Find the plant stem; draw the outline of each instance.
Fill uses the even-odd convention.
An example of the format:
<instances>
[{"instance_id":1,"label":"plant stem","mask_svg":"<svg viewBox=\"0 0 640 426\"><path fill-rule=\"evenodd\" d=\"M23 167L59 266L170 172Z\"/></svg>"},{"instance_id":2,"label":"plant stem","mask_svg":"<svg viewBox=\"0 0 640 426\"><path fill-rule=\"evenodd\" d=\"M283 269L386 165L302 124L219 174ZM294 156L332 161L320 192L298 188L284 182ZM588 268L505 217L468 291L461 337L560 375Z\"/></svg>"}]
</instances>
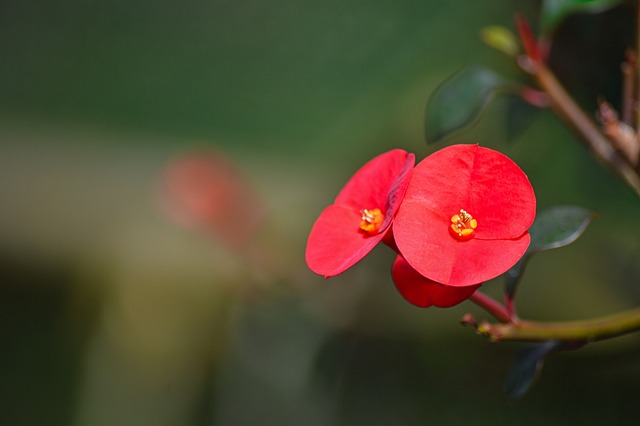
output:
<instances>
[{"instance_id":1,"label":"plant stem","mask_svg":"<svg viewBox=\"0 0 640 426\"><path fill-rule=\"evenodd\" d=\"M635 51L628 50L625 55L625 59L621 66L621 71L623 76L622 89L622 95L621 118L623 123L635 128L636 118L637 112L635 111L636 95L635 93L636 87L635 83L637 75L637 60Z\"/></svg>"},{"instance_id":2,"label":"plant stem","mask_svg":"<svg viewBox=\"0 0 640 426\"><path fill-rule=\"evenodd\" d=\"M638 102L640 102L640 68L637 56L640 52L640 3L636 3L636 41L634 71L635 69L635 97L632 101L632 106L631 108L635 110L635 123L636 133L640 138L640 109L638 106Z\"/></svg>"},{"instance_id":3,"label":"plant stem","mask_svg":"<svg viewBox=\"0 0 640 426\"><path fill-rule=\"evenodd\" d=\"M516 323L495 324L484 322L476 327L478 333L487 337L493 342L504 341L540 341L555 340L588 343L626 334L640 330L640 307L631 310L599 318L581 321L547 323L522 320Z\"/></svg>"},{"instance_id":4,"label":"plant stem","mask_svg":"<svg viewBox=\"0 0 640 426\"><path fill-rule=\"evenodd\" d=\"M536 79L541 87L549 97L553 110L576 131L583 141L598 159L606 164L619 174L636 193L640 197L640 177L636 171L613 147L610 142L600 131L596 125L583 111L566 91L550 69L542 63L538 63L530 71Z\"/></svg>"},{"instance_id":5,"label":"plant stem","mask_svg":"<svg viewBox=\"0 0 640 426\"><path fill-rule=\"evenodd\" d=\"M502 323L506 324L512 322L512 319L505 307L494 299L478 290L468 299L489 313L495 318Z\"/></svg>"}]
</instances>

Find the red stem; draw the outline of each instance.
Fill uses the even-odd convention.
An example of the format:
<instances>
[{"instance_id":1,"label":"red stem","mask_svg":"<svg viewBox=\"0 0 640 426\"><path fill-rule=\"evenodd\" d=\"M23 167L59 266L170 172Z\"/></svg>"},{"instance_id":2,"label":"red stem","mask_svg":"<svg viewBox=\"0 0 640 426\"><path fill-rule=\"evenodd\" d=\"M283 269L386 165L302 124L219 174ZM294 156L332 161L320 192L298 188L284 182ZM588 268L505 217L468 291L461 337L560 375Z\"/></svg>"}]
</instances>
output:
<instances>
[{"instance_id":1,"label":"red stem","mask_svg":"<svg viewBox=\"0 0 640 426\"><path fill-rule=\"evenodd\" d=\"M513 322L511 317L504 306L489 296L479 291L477 291L468 299L489 313L495 318L502 323L507 324Z\"/></svg>"}]
</instances>

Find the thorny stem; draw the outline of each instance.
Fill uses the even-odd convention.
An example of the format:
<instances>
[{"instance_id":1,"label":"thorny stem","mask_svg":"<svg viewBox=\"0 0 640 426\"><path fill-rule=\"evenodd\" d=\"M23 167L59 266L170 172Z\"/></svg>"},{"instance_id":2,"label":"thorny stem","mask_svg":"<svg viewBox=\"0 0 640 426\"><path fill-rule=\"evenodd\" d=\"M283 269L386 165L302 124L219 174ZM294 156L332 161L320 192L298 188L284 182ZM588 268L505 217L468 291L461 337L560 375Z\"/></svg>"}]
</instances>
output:
<instances>
[{"instance_id":1,"label":"thorny stem","mask_svg":"<svg viewBox=\"0 0 640 426\"><path fill-rule=\"evenodd\" d=\"M640 99L640 67L638 61L637 54L640 54L640 2L636 6L636 55L634 65L636 75L635 82L635 92L636 96L632 104L632 108L635 109L635 116L636 132L640 137L640 108L638 107L638 103Z\"/></svg>"},{"instance_id":2,"label":"thorny stem","mask_svg":"<svg viewBox=\"0 0 640 426\"><path fill-rule=\"evenodd\" d=\"M637 162L635 158L628 160L618 153L610 140L600 131L596 125L567 92L551 70L547 67L537 42L526 19L518 15L515 19L526 54L518 58L518 62L523 70L534 77L543 91L548 96L552 109L560 117L579 135L581 139L598 159L603 162L619 174L636 193L640 197L640 174L631 164ZM638 44L640 47L640 25L638 25ZM638 8L638 22L640 22L640 6ZM640 74L640 67L636 66L636 71ZM640 108L637 108L637 113L640 114Z\"/></svg>"},{"instance_id":3,"label":"thorny stem","mask_svg":"<svg viewBox=\"0 0 640 426\"><path fill-rule=\"evenodd\" d=\"M635 118L635 103L634 92L636 89L635 85L637 65L636 60L636 54L633 50L628 50L624 61L621 66L622 76L623 74L622 95L622 101L621 114L622 122L630 126L634 126Z\"/></svg>"},{"instance_id":4,"label":"thorny stem","mask_svg":"<svg viewBox=\"0 0 640 426\"><path fill-rule=\"evenodd\" d=\"M571 127L576 131L583 141L598 159L606 164L619 174L636 193L640 197L640 177L636 171L613 147L610 142L600 131L596 125L575 102L560 83L550 69L541 62L527 71L531 72L550 99L553 110Z\"/></svg>"}]
</instances>

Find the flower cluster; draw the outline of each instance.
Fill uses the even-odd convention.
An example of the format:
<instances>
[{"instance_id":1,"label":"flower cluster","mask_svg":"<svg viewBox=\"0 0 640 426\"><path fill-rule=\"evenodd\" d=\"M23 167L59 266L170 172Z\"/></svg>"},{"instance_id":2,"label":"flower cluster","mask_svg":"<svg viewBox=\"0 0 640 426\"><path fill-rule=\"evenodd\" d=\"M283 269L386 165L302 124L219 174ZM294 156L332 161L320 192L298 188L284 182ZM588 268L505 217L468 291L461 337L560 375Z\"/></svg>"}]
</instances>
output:
<instances>
[{"instance_id":1,"label":"flower cluster","mask_svg":"<svg viewBox=\"0 0 640 426\"><path fill-rule=\"evenodd\" d=\"M526 175L511 159L496 151L476 145L453 145L431 154L414 167L415 156L398 149L383 154L366 163L342 189L334 203L324 210L313 226L307 243L306 260L311 270L326 277L340 274L366 256L378 243L382 242L398 253L392 268L392 277L397 289L406 300L417 306L449 307L468 299L482 283L504 273L523 256L530 243L528 229L535 219L536 202L534 192Z\"/></svg>"}]
</instances>

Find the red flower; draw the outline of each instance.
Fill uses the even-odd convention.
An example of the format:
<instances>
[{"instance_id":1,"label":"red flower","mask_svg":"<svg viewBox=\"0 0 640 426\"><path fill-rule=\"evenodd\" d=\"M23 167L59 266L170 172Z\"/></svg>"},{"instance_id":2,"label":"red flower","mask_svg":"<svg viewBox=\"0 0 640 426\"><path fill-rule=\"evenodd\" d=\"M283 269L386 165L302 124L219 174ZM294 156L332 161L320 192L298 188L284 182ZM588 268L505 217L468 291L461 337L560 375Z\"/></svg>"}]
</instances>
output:
<instances>
[{"instance_id":1,"label":"red flower","mask_svg":"<svg viewBox=\"0 0 640 426\"><path fill-rule=\"evenodd\" d=\"M415 156L398 148L380 155L367 163L350 179L338 195L334 203L325 209L314 224L307 242L306 261L311 270L326 277L334 276L341 273L359 261L375 247L385 236L401 203L407 188L415 162Z\"/></svg>"},{"instance_id":2,"label":"red flower","mask_svg":"<svg viewBox=\"0 0 640 426\"><path fill-rule=\"evenodd\" d=\"M203 150L187 154L172 161L165 170L161 180L160 193L162 205L173 220L188 228L203 231L218 238L232 250L246 250L254 239L257 232L263 224L266 214L266 207L256 192L249 184L236 164L221 151L215 150Z\"/></svg>"},{"instance_id":3,"label":"red flower","mask_svg":"<svg viewBox=\"0 0 640 426\"><path fill-rule=\"evenodd\" d=\"M534 220L536 205L534 192L526 175L514 162L501 153L476 145L455 145L443 149L427 157L415 167L411 180L401 207L394 222L394 238L400 252L406 260L420 275L444 285L459 286L478 285L505 272L523 256L530 242L530 237L527 230Z\"/></svg>"},{"instance_id":4,"label":"red flower","mask_svg":"<svg viewBox=\"0 0 640 426\"><path fill-rule=\"evenodd\" d=\"M406 300L416 306L425 308L430 306L434 306L442 308L451 307L458 304L467 299L480 287L480 284L462 287L446 286L424 277L411 267L402 256L398 255L392 267L392 274L395 285L397 289Z\"/></svg>"}]
</instances>

